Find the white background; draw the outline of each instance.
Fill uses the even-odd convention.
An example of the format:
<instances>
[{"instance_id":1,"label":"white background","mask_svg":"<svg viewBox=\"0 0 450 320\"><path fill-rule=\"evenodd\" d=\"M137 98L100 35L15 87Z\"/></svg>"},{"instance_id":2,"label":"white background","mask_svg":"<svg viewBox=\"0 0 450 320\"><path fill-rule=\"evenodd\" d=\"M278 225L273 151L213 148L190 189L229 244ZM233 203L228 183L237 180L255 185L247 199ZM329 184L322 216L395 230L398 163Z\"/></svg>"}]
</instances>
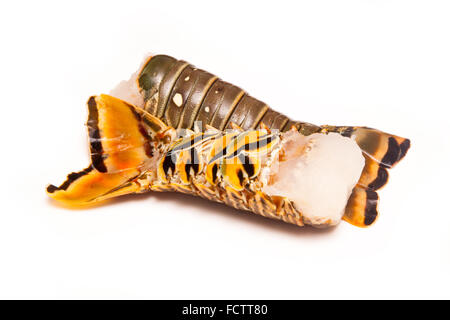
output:
<instances>
[{"instance_id":1,"label":"white background","mask_svg":"<svg viewBox=\"0 0 450 320\"><path fill-rule=\"evenodd\" d=\"M0 298L403 298L450 298L450 219L448 190L450 81L450 5L448 1L177 1L61 2L2 2L0 10L1 165L0 242ZM410 138L413 146L405 159L391 172L390 183L380 193L380 219L370 229L359 229L344 222L332 230L303 229L237 211L222 205L178 194L131 195L103 206L87 210L67 210L56 205L45 196L46 183L61 183L68 172L86 167L89 160L84 123L87 115L85 103L90 95L108 92L120 79L127 79L147 52L169 54L192 63L242 87L274 108L296 119L319 124L365 125Z\"/></svg>"}]
</instances>

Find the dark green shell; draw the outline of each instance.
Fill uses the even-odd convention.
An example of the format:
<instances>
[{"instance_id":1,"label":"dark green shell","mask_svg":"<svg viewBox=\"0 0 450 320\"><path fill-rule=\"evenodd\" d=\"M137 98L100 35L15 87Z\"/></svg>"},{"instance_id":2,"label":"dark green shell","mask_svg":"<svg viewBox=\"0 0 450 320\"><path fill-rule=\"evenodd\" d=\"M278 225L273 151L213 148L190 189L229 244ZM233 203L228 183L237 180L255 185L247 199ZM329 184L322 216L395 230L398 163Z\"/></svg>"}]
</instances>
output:
<instances>
[{"instance_id":1,"label":"dark green shell","mask_svg":"<svg viewBox=\"0 0 450 320\"><path fill-rule=\"evenodd\" d=\"M220 130L228 128L233 123L245 129L254 129L261 123L272 129L277 129L281 131L288 131L293 125L305 135L320 131L320 127L304 122L292 121L284 115L268 107L266 103L254 98L238 87L224 81L212 74L197 68L184 61L164 55L157 55L152 57L142 69L138 77L138 83L146 103L145 108L148 112L160 118L169 125L178 128L193 128L195 122L200 121L203 128L208 124Z\"/></svg>"}]
</instances>

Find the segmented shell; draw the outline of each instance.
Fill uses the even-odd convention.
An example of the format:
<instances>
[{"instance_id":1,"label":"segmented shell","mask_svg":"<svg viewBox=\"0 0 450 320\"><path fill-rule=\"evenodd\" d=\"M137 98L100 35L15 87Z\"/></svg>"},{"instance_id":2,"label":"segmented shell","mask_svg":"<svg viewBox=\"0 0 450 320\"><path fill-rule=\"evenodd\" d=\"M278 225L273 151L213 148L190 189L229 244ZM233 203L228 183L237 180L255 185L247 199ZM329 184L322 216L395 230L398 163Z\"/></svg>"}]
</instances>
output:
<instances>
[{"instance_id":1,"label":"segmented shell","mask_svg":"<svg viewBox=\"0 0 450 320\"><path fill-rule=\"evenodd\" d=\"M138 77L138 84L146 102L145 110L161 119L170 126L177 128L188 128L192 129L196 121L200 121L204 129L207 124L220 130L229 129L232 122L245 130L257 128L260 123L264 123L268 128L287 132L293 125L304 134L309 134L320 131L320 127L308 123L291 121L288 117L268 107L267 104L251 96L238 87L222 80L208 72L197 68L187 62L164 55L157 55L150 58L141 71Z\"/></svg>"}]
</instances>

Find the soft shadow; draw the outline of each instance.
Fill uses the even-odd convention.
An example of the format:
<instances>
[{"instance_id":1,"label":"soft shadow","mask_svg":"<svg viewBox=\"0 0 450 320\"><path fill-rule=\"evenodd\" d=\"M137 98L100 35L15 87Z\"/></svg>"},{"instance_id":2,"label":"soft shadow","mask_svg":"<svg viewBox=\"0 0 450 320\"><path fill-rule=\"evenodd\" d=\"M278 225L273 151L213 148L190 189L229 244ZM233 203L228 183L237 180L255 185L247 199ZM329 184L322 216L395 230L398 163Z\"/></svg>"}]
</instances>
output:
<instances>
[{"instance_id":1,"label":"soft shadow","mask_svg":"<svg viewBox=\"0 0 450 320\"><path fill-rule=\"evenodd\" d=\"M245 223L255 225L263 229L274 232L278 232L298 237L309 236L316 236L333 233L337 227L321 228L317 228L309 226L299 227L282 221L266 218L250 212L235 209L224 204L204 199L200 197L174 192L149 192L144 194L135 194L125 195L111 200L100 205L105 206L109 206L119 203L140 201L144 201L151 197L160 202L172 202L176 203L181 207L201 208L199 212L207 214L213 214L220 215L228 219L237 220L241 223ZM97 205L88 208L88 209L97 207Z\"/></svg>"}]
</instances>

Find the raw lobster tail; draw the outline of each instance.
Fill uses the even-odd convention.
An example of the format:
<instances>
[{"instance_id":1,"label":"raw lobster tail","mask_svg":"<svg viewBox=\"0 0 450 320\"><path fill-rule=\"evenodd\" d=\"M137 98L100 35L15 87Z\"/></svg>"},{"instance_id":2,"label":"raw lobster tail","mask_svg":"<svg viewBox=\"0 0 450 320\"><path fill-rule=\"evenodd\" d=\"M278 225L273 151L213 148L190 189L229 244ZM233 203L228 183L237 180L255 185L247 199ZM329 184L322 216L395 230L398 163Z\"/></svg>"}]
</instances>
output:
<instances>
[{"instance_id":1,"label":"raw lobster tail","mask_svg":"<svg viewBox=\"0 0 450 320\"><path fill-rule=\"evenodd\" d=\"M49 196L68 205L85 205L121 195L149 191L177 191L199 196L268 217L299 225L329 226L338 224L341 219L360 227L370 226L377 218L378 190L388 182L388 170L403 158L411 145L408 139L366 127L316 125L294 121L270 108L264 103L250 96L241 89L187 63L164 55L157 55L146 60L142 68L127 82L121 82L113 96L103 95L88 100L89 117L87 123L90 142L91 166L79 172L71 173L65 182L58 187L51 185L46 189Z\"/></svg>"},{"instance_id":2,"label":"raw lobster tail","mask_svg":"<svg viewBox=\"0 0 450 320\"><path fill-rule=\"evenodd\" d=\"M49 196L70 206L85 205L121 195L149 191L176 191L199 196L268 217L301 226L306 223L316 226L328 226L337 224L341 218L357 226L368 226L376 220L378 195L375 190L386 182L385 170L397 162L404 154L406 140L373 129L341 127L323 127L320 132L306 136L298 133L294 126L287 132L272 131L263 125L259 129L245 130L233 124L231 131L221 131L209 126L204 131L176 130L143 110L124 101L107 95L89 98L88 105L89 113L88 126L91 156L91 165L86 169L69 175L66 181L58 187L51 185L46 189Z\"/></svg>"}]
</instances>

